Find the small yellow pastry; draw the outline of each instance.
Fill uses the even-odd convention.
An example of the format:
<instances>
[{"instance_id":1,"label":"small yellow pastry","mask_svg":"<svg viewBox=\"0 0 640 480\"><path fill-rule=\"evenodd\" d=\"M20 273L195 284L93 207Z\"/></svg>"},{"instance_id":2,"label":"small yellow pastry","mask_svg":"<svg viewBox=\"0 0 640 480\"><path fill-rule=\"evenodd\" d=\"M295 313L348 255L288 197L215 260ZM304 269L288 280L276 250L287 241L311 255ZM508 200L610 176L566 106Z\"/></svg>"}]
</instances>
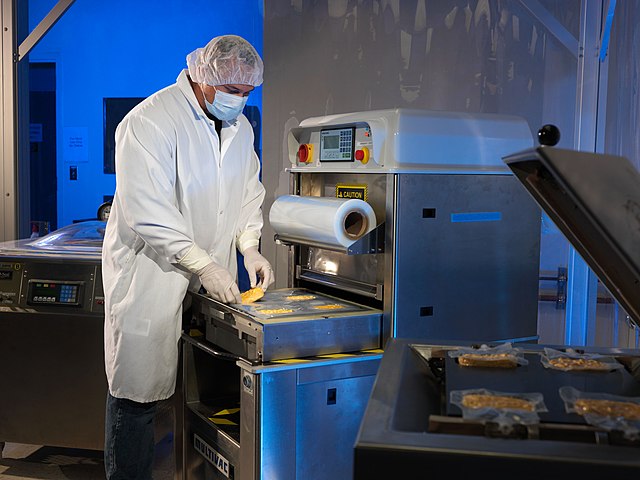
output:
<instances>
[{"instance_id":1,"label":"small yellow pastry","mask_svg":"<svg viewBox=\"0 0 640 480\"><path fill-rule=\"evenodd\" d=\"M286 297L287 300L294 301L302 301L311 300L317 298L313 295L291 295Z\"/></svg>"},{"instance_id":2,"label":"small yellow pastry","mask_svg":"<svg viewBox=\"0 0 640 480\"><path fill-rule=\"evenodd\" d=\"M575 408L578 414L583 415L590 413L597 415L611 417L615 418L620 417L630 420L640 420L640 404L632 402L595 399L578 399L575 403Z\"/></svg>"},{"instance_id":3,"label":"small yellow pastry","mask_svg":"<svg viewBox=\"0 0 640 480\"><path fill-rule=\"evenodd\" d=\"M258 313L266 315L273 315L289 313L293 312L293 310L291 309L282 308L278 309L270 309L258 310Z\"/></svg>"},{"instance_id":4,"label":"small yellow pastry","mask_svg":"<svg viewBox=\"0 0 640 480\"><path fill-rule=\"evenodd\" d=\"M558 357L557 358L549 359L549 364L559 369L570 370L610 370L612 366L605 364L605 363L594 359L582 358Z\"/></svg>"},{"instance_id":5,"label":"small yellow pastry","mask_svg":"<svg viewBox=\"0 0 640 480\"><path fill-rule=\"evenodd\" d=\"M316 309L323 310L331 310L344 308L344 306L336 304L331 304L327 305L321 305L313 307Z\"/></svg>"},{"instance_id":6,"label":"small yellow pastry","mask_svg":"<svg viewBox=\"0 0 640 480\"><path fill-rule=\"evenodd\" d=\"M513 409L534 412L534 405L530 402L524 399L508 396L503 396L479 394L466 394L463 399L462 405L466 407L475 409L482 408Z\"/></svg>"},{"instance_id":7,"label":"small yellow pastry","mask_svg":"<svg viewBox=\"0 0 640 480\"><path fill-rule=\"evenodd\" d=\"M517 367L517 361L515 356L508 353L486 354L480 354L470 353L461 355L458 359L458 363L463 366L480 367Z\"/></svg>"},{"instance_id":8,"label":"small yellow pastry","mask_svg":"<svg viewBox=\"0 0 640 480\"><path fill-rule=\"evenodd\" d=\"M261 287L256 287L242 293L241 294L242 304L250 304L258 300L264 296L264 291Z\"/></svg>"}]
</instances>

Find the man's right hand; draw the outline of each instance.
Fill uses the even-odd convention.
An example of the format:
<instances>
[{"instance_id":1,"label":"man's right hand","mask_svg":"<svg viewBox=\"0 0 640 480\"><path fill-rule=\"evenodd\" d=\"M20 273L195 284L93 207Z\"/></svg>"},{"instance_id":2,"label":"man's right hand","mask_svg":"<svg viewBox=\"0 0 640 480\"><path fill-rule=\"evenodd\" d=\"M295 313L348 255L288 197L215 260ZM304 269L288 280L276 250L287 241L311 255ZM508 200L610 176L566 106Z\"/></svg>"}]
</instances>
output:
<instances>
[{"instance_id":1,"label":"man's right hand","mask_svg":"<svg viewBox=\"0 0 640 480\"><path fill-rule=\"evenodd\" d=\"M228 270L213 262L212 262L201 269L195 272L199 277L202 284L211 297L224 303L241 303L241 298L238 286Z\"/></svg>"}]
</instances>

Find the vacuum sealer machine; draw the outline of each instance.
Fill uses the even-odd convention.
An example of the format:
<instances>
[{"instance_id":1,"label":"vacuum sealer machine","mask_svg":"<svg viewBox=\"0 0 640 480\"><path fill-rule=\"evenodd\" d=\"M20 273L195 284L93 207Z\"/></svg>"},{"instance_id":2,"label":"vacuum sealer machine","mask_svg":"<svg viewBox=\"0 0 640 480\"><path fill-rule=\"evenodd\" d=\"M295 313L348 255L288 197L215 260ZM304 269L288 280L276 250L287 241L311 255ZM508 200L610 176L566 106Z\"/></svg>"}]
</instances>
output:
<instances>
[{"instance_id":1,"label":"vacuum sealer machine","mask_svg":"<svg viewBox=\"0 0 640 480\"><path fill-rule=\"evenodd\" d=\"M386 341L391 337L408 335L420 338L467 339L481 335L485 340L536 339L540 227L540 211L504 165L501 156L533 145L532 134L523 119L502 116L460 114L399 109L345 114L307 119L287 134L291 202L314 200L327 205L337 199L362 201L375 215L374 223L362 230L363 217L344 219L345 231L354 225L359 234L347 245L317 240L313 217L307 230L293 219L296 235L276 230L276 238L287 258L286 269L278 269L278 276L287 275L288 288L267 291L265 297L251 307L222 304L203 294L190 293L192 315L201 335L184 335L185 441L185 470L187 477L254 479L263 478L311 479L350 478L353 465L352 446Z\"/></svg>"},{"instance_id":2,"label":"vacuum sealer machine","mask_svg":"<svg viewBox=\"0 0 640 480\"><path fill-rule=\"evenodd\" d=\"M449 478L467 478L475 472L490 471L493 479L517 478L527 479L576 477L582 479L635 478L640 472L640 350L570 346L521 345L523 358L528 361L513 368L472 368L463 366L447 353L460 347L456 342L425 342L420 339L393 339L386 349L356 442L355 459L355 479L388 478L422 470ZM549 215L626 311L630 321L640 325L640 172L624 157L542 147L506 156L505 161L525 187ZM452 391L481 388L517 396L524 393L539 395L546 406L539 418L506 435L500 435L495 420L470 420L453 402ZM580 368L559 368L571 358L596 363ZM548 352L564 360L551 369Z\"/></svg>"},{"instance_id":3,"label":"vacuum sealer machine","mask_svg":"<svg viewBox=\"0 0 640 480\"><path fill-rule=\"evenodd\" d=\"M0 244L0 336L3 345L0 351L0 375L5 386L0 395L0 442L10 442L101 450L104 445L104 409L107 392L107 383L104 371L103 337L104 301L101 273L101 253L105 222L92 221L69 225L40 238L6 242Z\"/></svg>"}]
</instances>

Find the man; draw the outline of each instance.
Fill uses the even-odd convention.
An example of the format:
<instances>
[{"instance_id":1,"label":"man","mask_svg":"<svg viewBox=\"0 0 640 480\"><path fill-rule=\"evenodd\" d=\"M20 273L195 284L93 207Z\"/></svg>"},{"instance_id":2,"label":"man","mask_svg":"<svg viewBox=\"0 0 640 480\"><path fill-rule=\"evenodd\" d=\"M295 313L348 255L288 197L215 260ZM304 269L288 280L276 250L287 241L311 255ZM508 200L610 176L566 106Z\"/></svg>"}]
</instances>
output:
<instances>
[{"instance_id":1,"label":"man","mask_svg":"<svg viewBox=\"0 0 640 480\"><path fill-rule=\"evenodd\" d=\"M169 398L175 391L182 306L187 289L203 286L213 298L226 303L241 303L240 294L236 281L236 248L243 254L251 285L266 288L274 281L271 266L258 250L262 221L263 187L259 180L260 165L253 149L253 133L249 122L241 113L250 92L262 83L263 64L255 49L241 37L229 35L214 38L204 47L187 56L188 69L181 72L175 84L156 93L138 105L125 117L116 130L116 190L104 240L102 262L105 299L105 361L109 390L106 413L105 470L109 479L150 479L154 453L153 422L157 401Z\"/></svg>"}]
</instances>

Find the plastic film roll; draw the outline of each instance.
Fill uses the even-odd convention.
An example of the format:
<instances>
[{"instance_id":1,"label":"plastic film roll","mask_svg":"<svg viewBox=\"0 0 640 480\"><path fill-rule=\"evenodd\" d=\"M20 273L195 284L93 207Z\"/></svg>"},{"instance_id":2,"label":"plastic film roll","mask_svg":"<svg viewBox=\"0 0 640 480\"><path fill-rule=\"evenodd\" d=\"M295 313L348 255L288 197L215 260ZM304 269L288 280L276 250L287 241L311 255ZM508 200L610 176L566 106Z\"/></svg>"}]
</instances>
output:
<instances>
[{"instance_id":1,"label":"plastic film roll","mask_svg":"<svg viewBox=\"0 0 640 480\"><path fill-rule=\"evenodd\" d=\"M355 199L344 199L321 197L312 197L292 195L284 195L276 199L269 212L269 220L275 232L281 236L306 241L317 242L338 247L348 247L376 227L376 217L372 208L366 201Z\"/></svg>"}]
</instances>

